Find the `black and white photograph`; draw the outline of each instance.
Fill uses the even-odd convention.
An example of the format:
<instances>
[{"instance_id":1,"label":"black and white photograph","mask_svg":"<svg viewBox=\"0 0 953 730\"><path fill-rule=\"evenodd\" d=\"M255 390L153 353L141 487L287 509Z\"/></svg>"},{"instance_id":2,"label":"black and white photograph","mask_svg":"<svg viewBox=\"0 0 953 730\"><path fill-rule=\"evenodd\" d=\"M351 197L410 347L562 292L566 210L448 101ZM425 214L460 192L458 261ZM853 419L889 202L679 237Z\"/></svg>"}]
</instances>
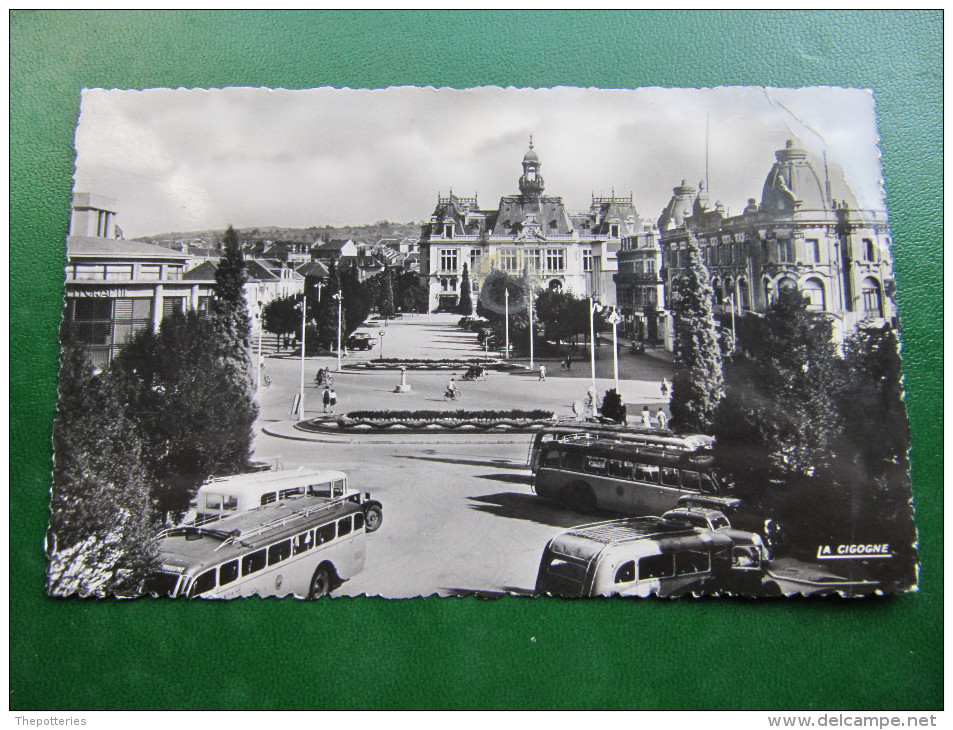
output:
<instances>
[{"instance_id":1,"label":"black and white photograph","mask_svg":"<svg viewBox=\"0 0 953 730\"><path fill-rule=\"evenodd\" d=\"M384 89L85 89L79 106L72 210L65 247L65 286L47 561L47 592L54 597L182 599L512 596L528 598L870 596L917 590L918 567L895 285L873 93L864 89L735 87L637 90L395 87Z\"/></svg>"}]
</instances>

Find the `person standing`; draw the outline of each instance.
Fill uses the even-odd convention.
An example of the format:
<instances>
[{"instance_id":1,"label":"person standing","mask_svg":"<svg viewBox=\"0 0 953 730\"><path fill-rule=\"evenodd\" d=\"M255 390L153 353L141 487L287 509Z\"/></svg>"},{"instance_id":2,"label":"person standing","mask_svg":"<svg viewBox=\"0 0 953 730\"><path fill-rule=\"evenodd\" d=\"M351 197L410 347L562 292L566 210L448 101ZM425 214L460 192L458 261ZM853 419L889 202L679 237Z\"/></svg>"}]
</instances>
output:
<instances>
[{"instance_id":1,"label":"person standing","mask_svg":"<svg viewBox=\"0 0 953 730\"><path fill-rule=\"evenodd\" d=\"M325 386L325 389L322 398L325 413L328 413L330 408L331 403L330 390L330 386Z\"/></svg>"},{"instance_id":2,"label":"person standing","mask_svg":"<svg viewBox=\"0 0 953 730\"><path fill-rule=\"evenodd\" d=\"M647 405L643 407L641 415L641 419L643 427L648 428L652 428L652 421L651 414Z\"/></svg>"},{"instance_id":3,"label":"person standing","mask_svg":"<svg viewBox=\"0 0 953 730\"><path fill-rule=\"evenodd\" d=\"M663 377L661 385L661 391L663 399L667 400L671 397L672 388L671 384L667 378Z\"/></svg>"},{"instance_id":4,"label":"person standing","mask_svg":"<svg viewBox=\"0 0 953 730\"><path fill-rule=\"evenodd\" d=\"M330 388L328 391L329 397L330 413L334 414L337 398L336 391Z\"/></svg>"},{"instance_id":5,"label":"person standing","mask_svg":"<svg viewBox=\"0 0 953 730\"><path fill-rule=\"evenodd\" d=\"M568 371L571 371L572 362L572 358L570 353L566 358L566 366Z\"/></svg>"},{"instance_id":6,"label":"person standing","mask_svg":"<svg viewBox=\"0 0 953 730\"><path fill-rule=\"evenodd\" d=\"M656 416L658 428L663 430L667 428L667 416L662 407L660 407L658 411Z\"/></svg>"},{"instance_id":7,"label":"person standing","mask_svg":"<svg viewBox=\"0 0 953 730\"><path fill-rule=\"evenodd\" d=\"M546 379L546 370L545 365L541 364L540 363L539 370L539 381L545 381Z\"/></svg>"}]
</instances>

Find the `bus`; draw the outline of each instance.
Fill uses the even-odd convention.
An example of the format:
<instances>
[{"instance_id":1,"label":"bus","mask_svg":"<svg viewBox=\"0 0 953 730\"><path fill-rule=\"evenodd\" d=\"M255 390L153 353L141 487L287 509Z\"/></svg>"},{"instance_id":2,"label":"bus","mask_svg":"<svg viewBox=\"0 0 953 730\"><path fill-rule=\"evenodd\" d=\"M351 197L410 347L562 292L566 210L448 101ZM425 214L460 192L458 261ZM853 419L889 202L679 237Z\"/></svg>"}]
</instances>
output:
<instances>
[{"instance_id":1,"label":"bus","mask_svg":"<svg viewBox=\"0 0 953 730\"><path fill-rule=\"evenodd\" d=\"M346 497L332 499L303 495L239 513L202 526L182 525L160 533L159 569L145 580L143 592L155 596L217 598L226 599L256 595L281 597L291 595L301 598L315 599L327 594L364 569L367 526L361 506Z\"/></svg>"},{"instance_id":2,"label":"bus","mask_svg":"<svg viewBox=\"0 0 953 730\"><path fill-rule=\"evenodd\" d=\"M595 596L650 596L673 597L690 593L703 594L725 591L746 595L760 595L770 555L757 534L734 530L711 530L696 526L675 516L630 518L583 525L572 528L550 540L542 554L534 594L570 597Z\"/></svg>"},{"instance_id":3,"label":"bus","mask_svg":"<svg viewBox=\"0 0 953 730\"><path fill-rule=\"evenodd\" d=\"M712 495L729 508L739 501L728 494L728 486L721 481L713 468L713 458L709 449L669 448L666 444L636 442L590 435L584 438L565 438L541 443L532 485L534 492L539 496L581 513L606 510L632 515L660 515L697 496Z\"/></svg>"},{"instance_id":4,"label":"bus","mask_svg":"<svg viewBox=\"0 0 953 730\"><path fill-rule=\"evenodd\" d=\"M364 493L348 488L346 472L332 470L318 470L301 468L293 471L273 471L258 473L250 473L211 479L200 487L182 523L200 526L249 510L287 499L306 495L335 499L344 497L362 506L364 512L367 532L374 532L380 527L382 520L382 511L380 503L371 499L369 493Z\"/></svg>"},{"instance_id":5,"label":"bus","mask_svg":"<svg viewBox=\"0 0 953 730\"><path fill-rule=\"evenodd\" d=\"M592 423L564 424L545 427L536 432L531 444L527 462L534 474L538 466L540 450L544 444L554 441L569 440L580 442L586 442L597 439L650 446L674 453L681 453L711 450L714 444L714 437L700 434L677 435L667 429L634 429L626 426Z\"/></svg>"}]
</instances>

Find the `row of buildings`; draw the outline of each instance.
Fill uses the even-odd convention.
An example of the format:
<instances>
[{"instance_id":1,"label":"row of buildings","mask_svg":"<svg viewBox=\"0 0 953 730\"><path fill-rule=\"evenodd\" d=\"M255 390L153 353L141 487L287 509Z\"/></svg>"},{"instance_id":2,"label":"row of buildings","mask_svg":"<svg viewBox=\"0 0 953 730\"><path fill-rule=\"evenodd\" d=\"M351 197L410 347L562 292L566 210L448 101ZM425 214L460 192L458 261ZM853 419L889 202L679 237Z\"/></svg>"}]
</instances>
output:
<instances>
[{"instance_id":1,"label":"row of buildings","mask_svg":"<svg viewBox=\"0 0 953 730\"><path fill-rule=\"evenodd\" d=\"M65 284L65 322L72 336L87 345L94 365L105 366L137 330L147 327L157 330L163 318L177 311L209 309L219 257L218 251L202 247L179 246L172 248L122 239L113 200L90 193L75 193L69 227ZM353 266L362 281L391 266L398 270L417 270L416 241L386 239L373 244L344 241L324 241L311 245L270 243L246 256L247 281L244 289L255 338L259 334L262 308L274 299L300 294L308 280L325 281L332 261L339 267Z\"/></svg>"},{"instance_id":2,"label":"row of buildings","mask_svg":"<svg viewBox=\"0 0 953 730\"><path fill-rule=\"evenodd\" d=\"M668 302L673 282L687 267L689 241L697 241L712 278L717 314L764 312L781 288L796 287L810 299L811 307L830 314L839 337L862 320L896 320L888 224L885 212L860 209L840 178L832 180L826 161L814 161L790 140L778 152L763 184L760 202L751 197L740 215L729 215L720 202L711 203L702 182L696 187L682 181L657 220L640 218L631 196L592 197L588 212L570 213L560 197L545 195L540 159L531 141L522 163L518 195L502 196L496 209L480 209L476 197L440 196L420 240L421 271L429 290L431 309L453 309L459 297L464 262L468 265L472 289L478 292L487 275L495 269L528 279L532 289L560 289L617 308L632 336L673 347L673 325Z\"/></svg>"}]
</instances>

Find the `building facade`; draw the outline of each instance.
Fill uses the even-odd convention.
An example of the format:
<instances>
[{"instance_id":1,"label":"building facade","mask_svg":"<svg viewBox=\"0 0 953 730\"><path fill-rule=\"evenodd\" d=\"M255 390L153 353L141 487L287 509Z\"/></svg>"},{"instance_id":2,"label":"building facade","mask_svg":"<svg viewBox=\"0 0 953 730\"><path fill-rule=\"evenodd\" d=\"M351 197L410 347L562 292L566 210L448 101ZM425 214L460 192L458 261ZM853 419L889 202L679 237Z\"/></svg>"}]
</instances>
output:
<instances>
[{"instance_id":1,"label":"building facade","mask_svg":"<svg viewBox=\"0 0 953 730\"><path fill-rule=\"evenodd\" d=\"M711 276L716 314L764 312L782 288L796 287L808 298L812 309L830 314L838 340L862 321L897 323L888 223L885 210L859 210L852 194L840 181L841 175L832 176L826 164L810 160L807 152L790 141L775 153L776 159L764 183L760 204L751 197L741 215L728 216L720 203L711 205L702 184L696 189L682 181L658 220L662 278L665 293L664 334L666 348L672 349L672 321L667 308L673 282L687 267L689 240L696 239Z\"/></svg>"},{"instance_id":2,"label":"building facade","mask_svg":"<svg viewBox=\"0 0 953 730\"><path fill-rule=\"evenodd\" d=\"M642 232L623 237L618 255L618 271L615 277L617 305L624 322L623 331L633 339L652 344L665 341L668 318L664 316L664 283L661 277L662 263L659 232L655 224L645 226Z\"/></svg>"},{"instance_id":3,"label":"building facade","mask_svg":"<svg viewBox=\"0 0 953 730\"><path fill-rule=\"evenodd\" d=\"M76 193L67 242L67 263L65 271L65 324L70 334L88 347L92 361L98 368L107 365L122 346L140 329L147 327L157 330L162 318L176 311L207 308L211 291L208 283L187 281L184 276L189 255L151 244L122 240L116 225L116 213L111 199L86 193Z\"/></svg>"},{"instance_id":4,"label":"building facade","mask_svg":"<svg viewBox=\"0 0 953 730\"><path fill-rule=\"evenodd\" d=\"M523 173L518 182L520 194L501 197L497 209L480 209L477 197L439 196L429 222L423 226L420 244L420 274L429 292L430 310L454 310L459 300L463 265L467 264L473 294L478 294L486 277L495 270L526 278L534 288L560 289L582 297L593 296L613 307L617 301L613 277L617 271L617 257L623 238L641 231L644 225L639 219L631 196L592 197L589 210L582 213L569 213L561 197L544 195L545 185L541 170L541 161L531 141L522 163Z\"/></svg>"}]
</instances>

